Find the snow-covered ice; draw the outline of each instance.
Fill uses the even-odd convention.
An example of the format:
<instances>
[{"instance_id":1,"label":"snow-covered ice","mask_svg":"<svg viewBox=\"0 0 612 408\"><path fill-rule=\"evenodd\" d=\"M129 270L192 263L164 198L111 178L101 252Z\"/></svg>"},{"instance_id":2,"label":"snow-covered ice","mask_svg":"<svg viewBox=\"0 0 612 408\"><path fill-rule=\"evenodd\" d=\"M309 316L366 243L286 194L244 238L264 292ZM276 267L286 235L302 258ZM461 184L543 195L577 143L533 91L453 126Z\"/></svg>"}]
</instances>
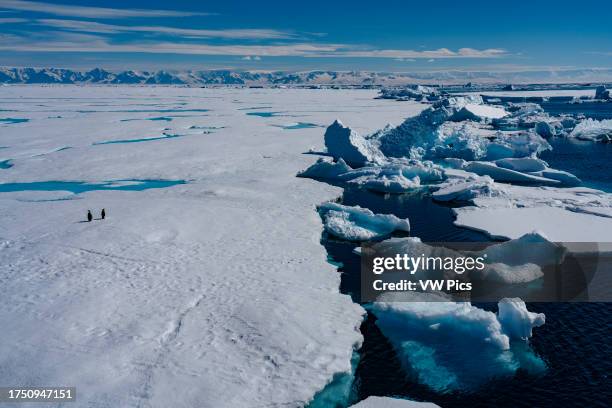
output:
<instances>
[{"instance_id":1,"label":"snow-covered ice","mask_svg":"<svg viewBox=\"0 0 612 408\"><path fill-rule=\"evenodd\" d=\"M429 402L421 402L385 397L371 396L364 400L363 400L356 404L351 406L351 408L435 408L439 406Z\"/></svg>"},{"instance_id":2,"label":"snow-covered ice","mask_svg":"<svg viewBox=\"0 0 612 408\"><path fill-rule=\"evenodd\" d=\"M405 117L407 108L420 110L419 104L375 101L375 91L206 89L162 87L6 86L0 99L4 108L16 110L30 121L2 127L2 156L13 159L13 168L0 170L0 183L43 181L81 181L99 183L109 180L187 180L186 184L143 191L107 190L74 194L71 200L45 201L68 193L43 191L0 194L0 325L4 328L0 345L0 384L76 385L79 406L118 407L194 407L303 406L338 373L350 373L353 351L360 344L363 309L339 292L340 278L319 242L322 229L315 205L338 197L340 189L294 176L313 162L315 157L303 153L322 144L320 131L313 129L293 130L290 136L283 130L269 125L278 119L245 115L239 108L267 103L271 110L299 112L317 123L332 123L337 105L356 130L365 134ZM92 145L98 141L141 138L166 132L180 134L192 126L217 128L214 132L140 143ZM96 217L104 206L108 219L90 223L80 222L90 208ZM133 120L160 116L159 110L177 111L171 121ZM14 194L36 196L36 200L16 200Z\"/></svg>"},{"instance_id":3,"label":"snow-covered ice","mask_svg":"<svg viewBox=\"0 0 612 408\"><path fill-rule=\"evenodd\" d=\"M329 233L339 238L351 241L364 241L386 237L395 231L399 231L410 232L410 225L408 219L401 219L393 215L385 214L375 214L368 209L357 207L352 207L330 202L322 204L318 207L318 211L323 219L325 230Z\"/></svg>"},{"instance_id":4,"label":"snow-covered ice","mask_svg":"<svg viewBox=\"0 0 612 408\"><path fill-rule=\"evenodd\" d=\"M604 142L612 142L612 120L605 120L599 121L591 119L585 119L576 126L569 135L570 138L575 138L581 140Z\"/></svg>"},{"instance_id":5,"label":"snow-covered ice","mask_svg":"<svg viewBox=\"0 0 612 408\"><path fill-rule=\"evenodd\" d=\"M532 337L532 328L542 326L545 322L545 315L541 313L528 312L525 302L520 299L514 298L506 298L498 302L498 319L501 323L502 329L510 338L516 338L525 340Z\"/></svg>"}]
</instances>

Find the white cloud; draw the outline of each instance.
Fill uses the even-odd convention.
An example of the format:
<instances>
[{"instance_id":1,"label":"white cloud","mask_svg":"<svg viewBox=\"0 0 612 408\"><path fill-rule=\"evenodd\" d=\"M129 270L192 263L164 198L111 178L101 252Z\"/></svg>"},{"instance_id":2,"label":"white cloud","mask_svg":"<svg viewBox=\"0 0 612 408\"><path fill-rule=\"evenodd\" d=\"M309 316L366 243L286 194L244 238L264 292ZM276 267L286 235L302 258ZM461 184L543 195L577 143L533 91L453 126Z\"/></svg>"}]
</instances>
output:
<instances>
[{"instance_id":1,"label":"white cloud","mask_svg":"<svg viewBox=\"0 0 612 408\"><path fill-rule=\"evenodd\" d=\"M0 24L9 24L24 23L29 21L29 20L21 18L0 18Z\"/></svg>"},{"instance_id":2,"label":"white cloud","mask_svg":"<svg viewBox=\"0 0 612 408\"><path fill-rule=\"evenodd\" d=\"M73 5L54 4L34 1L12 0L0 0L0 8L5 9L23 11L37 12L56 15L89 18L118 18L141 17L182 17L200 15L211 15L211 13L189 12L166 10L119 9L115 8L94 7Z\"/></svg>"},{"instance_id":3,"label":"white cloud","mask_svg":"<svg viewBox=\"0 0 612 408\"><path fill-rule=\"evenodd\" d=\"M243 44L219 45L170 41L143 41L128 43L111 43L103 36L99 35L75 33L71 36L66 32L41 32L24 37L16 37L10 41L0 39L0 50L24 51L29 52L105 52L128 53L181 54L190 55L249 56L253 59L266 56L271 57L299 56L304 57L334 57L338 58L349 57L420 59L457 58L488 58L499 57L507 55L503 50L495 49L479 50L468 48L452 51L445 48L429 51L399 50L357 50L347 44L317 43L299 42L299 43L255 45L251 44Z\"/></svg>"},{"instance_id":4,"label":"white cloud","mask_svg":"<svg viewBox=\"0 0 612 408\"><path fill-rule=\"evenodd\" d=\"M218 30L206 29L192 29L161 26L128 26L107 24L89 21L54 19L37 19L34 23L68 30L94 33L113 34L129 32L139 32L149 34L165 34L181 36L193 38L212 38L235 39L290 39L295 37L294 33L270 29L222 29Z\"/></svg>"},{"instance_id":5,"label":"white cloud","mask_svg":"<svg viewBox=\"0 0 612 408\"><path fill-rule=\"evenodd\" d=\"M426 50L422 51L389 49L375 50L350 50L342 51L342 56L351 57L366 57L414 59L423 58L431 59L434 58L490 58L499 57L507 55L506 51L502 49L488 49L480 50L469 48L462 48L456 51L453 51L447 48L442 48L435 50Z\"/></svg>"}]
</instances>

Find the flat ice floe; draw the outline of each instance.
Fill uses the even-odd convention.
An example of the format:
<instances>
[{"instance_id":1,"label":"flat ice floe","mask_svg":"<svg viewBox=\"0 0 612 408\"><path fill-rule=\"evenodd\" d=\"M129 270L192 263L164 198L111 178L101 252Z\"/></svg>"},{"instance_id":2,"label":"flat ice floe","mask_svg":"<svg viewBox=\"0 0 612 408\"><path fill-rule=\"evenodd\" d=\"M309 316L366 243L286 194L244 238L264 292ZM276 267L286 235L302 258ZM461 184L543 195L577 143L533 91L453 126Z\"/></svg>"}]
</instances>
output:
<instances>
[{"instance_id":1,"label":"flat ice floe","mask_svg":"<svg viewBox=\"0 0 612 408\"><path fill-rule=\"evenodd\" d=\"M367 399L363 400L356 404L351 406L351 408L435 408L439 406L429 402L421 402L385 397L370 396Z\"/></svg>"},{"instance_id":2,"label":"flat ice floe","mask_svg":"<svg viewBox=\"0 0 612 408\"><path fill-rule=\"evenodd\" d=\"M312 164L313 156L301 154L322 141L312 130L292 130L294 138L268 125L265 118L244 115L238 108L272 101L270 111L312 110L308 119L320 124L334 121L333 107L343 105L346 118L361 132L368 133L390 121L401 120L408 108L418 113L420 104L390 102L382 107L370 91L195 89L164 87L10 86L2 88L6 104L30 117L29 122L7 125L2 131L3 157L16 158L13 168L0 170L0 183L71 182L101 183L105 180L190 180L167 188L130 192L128 187L80 192L70 200L60 200L68 193L55 191L0 192L0 323L4 329L0 350L0 384L75 385L79 394L77 406L126 407L193 407L304 406L338 374L351 374L351 360L362 339L359 328L365 311L339 292L340 278L319 242L322 227L314 205L336 198L340 189L295 177L296 172ZM98 141L132 139L164 132L182 134L187 127L222 126L213 137L181 137L153 142L91 146ZM169 105L191 112L189 117L173 117L171 121L150 121ZM107 209L106 221L81 222L89 208L97 219L101 207ZM32 151L50 153L31 158ZM55 151L61 146L72 146L71 150Z\"/></svg>"}]
</instances>

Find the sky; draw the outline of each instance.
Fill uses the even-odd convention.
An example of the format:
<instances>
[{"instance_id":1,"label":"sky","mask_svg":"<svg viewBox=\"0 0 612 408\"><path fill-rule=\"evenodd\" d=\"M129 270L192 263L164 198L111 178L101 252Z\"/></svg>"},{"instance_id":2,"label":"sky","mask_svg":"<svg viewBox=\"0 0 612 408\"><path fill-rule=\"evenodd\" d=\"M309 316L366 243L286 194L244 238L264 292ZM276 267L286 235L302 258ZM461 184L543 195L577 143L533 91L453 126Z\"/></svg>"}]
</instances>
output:
<instances>
[{"instance_id":1,"label":"sky","mask_svg":"<svg viewBox=\"0 0 612 408\"><path fill-rule=\"evenodd\" d=\"M0 0L0 66L58 67L80 69L99 67L113 70L134 69L146 70L223 69L250 70L364 70L401 72L447 70L494 71L557 70L583 68L612 68L612 2L587 0L574 1L516 0L511 2L485 1L343 1L290 1L202 1L169 0L40 1Z\"/></svg>"}]
</instances>

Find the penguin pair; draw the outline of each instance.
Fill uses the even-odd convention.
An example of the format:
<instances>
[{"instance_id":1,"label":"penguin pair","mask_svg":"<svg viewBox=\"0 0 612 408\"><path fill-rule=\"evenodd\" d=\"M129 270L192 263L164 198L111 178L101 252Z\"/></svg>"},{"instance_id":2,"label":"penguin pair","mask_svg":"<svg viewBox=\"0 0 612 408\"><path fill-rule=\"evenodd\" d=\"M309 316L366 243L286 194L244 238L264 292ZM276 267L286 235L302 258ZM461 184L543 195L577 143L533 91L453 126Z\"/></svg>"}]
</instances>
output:
<instances>
[{"instance_id":1,"label":"penguin pair","mask_svg":"<svg viewBox=\"0 0 612 408\"><path fill-rule=\"evenodd\" d=\"M88 222L90 222L94 219L93 218L92 214L90 210L89 209L87 213L87 218ZM101 215L100 219L104 220L106 215L105 209L102 209L101 211Z\"/></svg>"}]
</instances>

